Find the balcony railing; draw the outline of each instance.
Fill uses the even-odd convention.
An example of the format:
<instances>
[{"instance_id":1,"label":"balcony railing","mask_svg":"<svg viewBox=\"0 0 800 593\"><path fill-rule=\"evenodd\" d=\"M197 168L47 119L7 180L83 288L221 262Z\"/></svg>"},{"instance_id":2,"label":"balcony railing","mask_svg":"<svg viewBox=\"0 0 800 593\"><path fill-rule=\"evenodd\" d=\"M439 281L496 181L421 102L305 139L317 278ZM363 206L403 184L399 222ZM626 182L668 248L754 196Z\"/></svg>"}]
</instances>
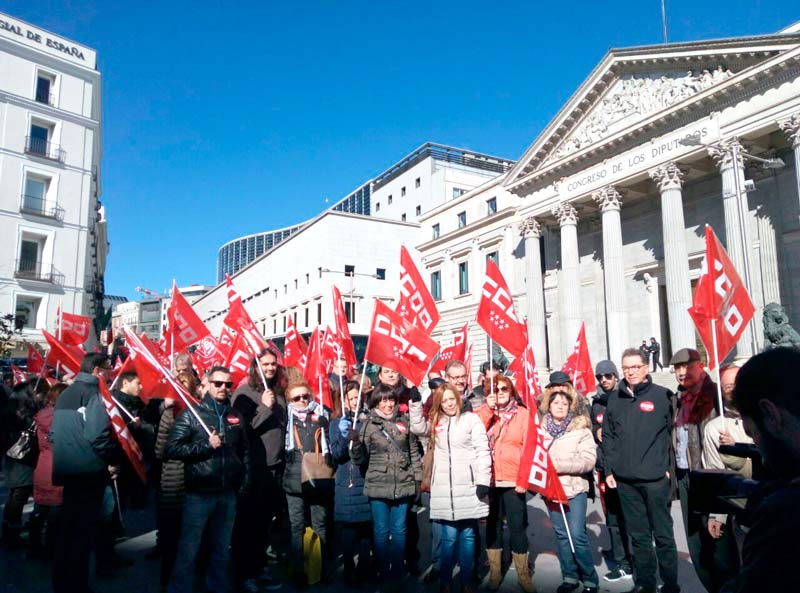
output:
<instances>
[{"instance_id":1,"label":"balcony railing","mask_svg":"<svg viewBox=\"0 0 800 593\"><path fill-rule=\"evenodd\" d=\"M53 201L49 201L38 197L22 194L20 201L20 212L55 219L53 220L63 221L65 210Z\"/></svg>"},{"instance_id":2,"label":"balcony railing","mask_svg":"<svg viewBox=\"0 0 800 593\"><path fill-rule=\"evenodd\" d=\"M64 284L64 275L56 270L52 264L45 264L39 261L23 258L16 260L14 277L19 279L36 281L59 285Z\"/></svg>"},{"instance_id":3,"label":"balcony railing","mask_svg":"<svg viewBox=\"0 0 800 593\"><path fill-rule=\"evenodd\" d=\"M59 145L41 138L26 136L25 152L33 155L63 163L66 157L66 153Z\"/></svg>"}]
</instances>

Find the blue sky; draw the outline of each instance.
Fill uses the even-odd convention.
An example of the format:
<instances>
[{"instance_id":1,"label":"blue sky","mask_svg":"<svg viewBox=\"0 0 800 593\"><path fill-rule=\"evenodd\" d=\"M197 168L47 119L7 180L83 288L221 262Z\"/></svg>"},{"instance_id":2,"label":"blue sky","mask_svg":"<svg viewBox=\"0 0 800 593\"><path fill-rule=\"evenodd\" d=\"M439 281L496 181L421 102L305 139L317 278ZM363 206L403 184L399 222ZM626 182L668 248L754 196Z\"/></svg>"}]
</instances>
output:
<instances>
[{"instance_id":1,"label":"blue sky","mask_svg":"<svg viewBox=\"0 0 800 593\"><path fill-rule=\"evenodd\" d=\"M232 238L305 220L375 175L427 140L517 159L610 48L659 43L662 39L660 0L490 3L486 2L318 2L111 2L4 0L0 10L97 49L103 81L103 199L108 217L111 246L106 277L106 293L137 298L136 285L163 291L176 276L179 284L214 283L217 248ZM667 3L670 41L683 41L776 32L800 17L784 0L674 0Z\"/></svg>"}]
</instances>

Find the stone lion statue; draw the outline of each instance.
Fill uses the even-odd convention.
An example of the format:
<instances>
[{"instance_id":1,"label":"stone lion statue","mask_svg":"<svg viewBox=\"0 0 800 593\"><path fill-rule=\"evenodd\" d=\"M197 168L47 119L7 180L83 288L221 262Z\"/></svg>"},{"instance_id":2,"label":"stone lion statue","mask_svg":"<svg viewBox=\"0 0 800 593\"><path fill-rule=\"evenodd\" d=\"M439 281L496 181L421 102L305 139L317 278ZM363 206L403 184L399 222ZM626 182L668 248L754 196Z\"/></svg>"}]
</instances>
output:
<instances>
[{"instance_id":1,"label":"stone lion statue","mask_svg":"<svg viewBox=\"0 0 800 593\"><path fill-rule=\"evenodd\" d=\"M780 347L792 347L796 348L800 347L800 334L789 323L788 317L782 306L776 303L769 303L764 307L763 314L763 322L765 341L765 350Z\"/></svg>"}]
</instances>

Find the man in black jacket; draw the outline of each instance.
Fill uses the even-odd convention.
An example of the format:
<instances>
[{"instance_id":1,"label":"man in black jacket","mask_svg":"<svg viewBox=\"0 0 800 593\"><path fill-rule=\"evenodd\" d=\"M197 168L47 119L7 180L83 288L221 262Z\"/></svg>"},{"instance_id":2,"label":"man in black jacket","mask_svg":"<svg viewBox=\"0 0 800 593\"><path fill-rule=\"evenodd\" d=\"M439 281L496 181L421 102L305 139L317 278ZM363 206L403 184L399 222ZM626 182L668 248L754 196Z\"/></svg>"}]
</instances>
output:
<instances>
[{"instance_id":1,"label":"man in black jacket","mask_svg":"<svg viewBox=\"0 0 800 593\"><path fill-rule=\"evenodd\" d=\"M229 394L233 385L228 368L218 366L211 368L207 392L200 405L183 411L178 417L169 434L166 446L166 457L184 462L186 467L186 490L178 552L168 589L169 593L185 593L193 590L194 562L206 525L210 528L210 556L205 588L212 593L226 593L228 589L229 548L236 510L236 495L240 490L246 490L249 482L249 446L244 420L240 413L230 406Z\"/></svg>"},{"instance_id":2,"label":"man in black jacket","mask_svg":"<svg viewBox=\"0 0 800 593\"><path fill-rule=\"evenodd\" d=\"M656 545L659 572L664 585L662 593L678 593L680 589L677 579L677 550L674 538L672 518L670 513L671 489L669 470L672 457L672 392L653 383L648 373L648 365L640 351L630 347L622 353L622 369L624 376L617 393L609 398L603 425L603 448L607 487L618 490L624 518L633 547L636 593L656 593L656 556L653 551L653 539Z\"/></svg>"},{"instance_id":3,"label":"man in black jacket","mask_svg":"<svg viewBox=\"0 0 800 593\"><path fill-rule=\"evenodd\" d=\"M610 582L632 580L631 557L629 547L628 536L623 517L618 494L616 489L607 488L605 481L606 474L603 451L603 425L609 398L617 396L619 377L617 368L613 361L603 360L596 365L595 373L598 385L598 389L591 406L592 431L597 445L597 456L596 467L599 478L599 488L604 506L612 553L616 566L603 579Z\"/></svg>"},{"instance_id":4,"label":"man in black jacket","mask_svg":"<svg viewBox=\"0 0 800 593\"><path fill-rule=\"evenodd\" d=\"M80 370L73 383L56 400L53 421L49 435L53 446L53 482L64 487L60 529L56 537L53 571L54 593L69 593L88 591L90 553L97 532L104 492L110 475L118 475L121 452L99 393L98 375L106 376L111 369L107 355L89 352L82 360Z\"/></svg>"}]
</instances>

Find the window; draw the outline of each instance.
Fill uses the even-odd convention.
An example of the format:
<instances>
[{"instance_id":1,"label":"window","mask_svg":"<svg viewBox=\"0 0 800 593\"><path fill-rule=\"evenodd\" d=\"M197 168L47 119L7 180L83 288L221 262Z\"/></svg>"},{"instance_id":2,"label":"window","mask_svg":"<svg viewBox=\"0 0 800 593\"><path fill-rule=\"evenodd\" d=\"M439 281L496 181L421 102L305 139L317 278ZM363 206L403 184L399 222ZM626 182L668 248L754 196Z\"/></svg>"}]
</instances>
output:
<instances>
[{"instance_id":1,"label":"window","mask_svg":"<svg viewBox=\"0 0 800 593\"><path fill-rule=\"evenodd\" d=\"M294 279L294 286L295 290L298 289L298 279Z\"/></svg>"},{"instance_id":2,"label":"window","mask_svg":"<svg viewBox=\"0 0 800 593\"><path fill-rule=\"evenodd\" d=\"M487 215L491 215L496 213L497 211L497 201L495 197L493 197L486 201L487 207Z\"/></svg>"},{"instance_id":3,"label":"window","mask_svg":"<svg viewBox=\"0 0 800 593\"><path fill-rule=\"evenodd\" d=\"M288 285L286 284L284 284L284 294L288 294Z\"/></svg>"},{"instance_id":4,"label":"window","mask_svg":"<svg viewBox=\"0 0 800 593\"><path fill-rule=\"evenodd\" d=\"M309 308L305 306L304 311L304 327L308 328L309 324Z\"/></svg>"},{"instance_id":5,"label":"window","mask_svg":"<svg viewBox=\"0 0 800 593\"><path fill-rule=\"evenodd\" d=\"M25 181L25 185L22 203L23 209L33 212L41 213L45 211L45 203L49 186L49 179L32 175L27 175Z\"/></svg>"},{"instance_id":6,"label":"window","mask_svg":"<svg viewBox=\"0 0 800 593\"><path fill-rule=\"evenodd\" d=\"M440 224L437 223L432 226L432 239L436 239L440 237Z\"/></svg>"},{"instance_id":7,"label":"window","mask_svg":"<svg viewBox=\"0 0 800 593\"><path fill-rule=\"evenodd\" d=\"M407 219L406 215L404 212L401 216L401 221L405 222Z\"/></svg>"},{"instance_id":8,"label":"window","mask_svg":"<svg viewBox=\"0 0 800 593\"><path fill-rule=\"evenodd\" d=\"M42 72L38 72L37 77L35 95L35 101L49 105L54 105L54 97L53 92L55 84L55 78L51 75Z\"/></svg>"},{"instance_id":9,"label":"window","mask_svg":"<svg viewBox=\"0 0 800 593\"><path fill-rule=\"evenodd\" d=\"M468 270L468 264L466 261L458 264L459 286L459 294L461 295L469 293Z\"/></svg>"},{"instance_id":10,"label":"window","mask_svg":"<svg viewBox=\"0 0 800 593\"><path fill-rule=\"evenodd\" d=\"M310 274L306 273L305 276L307 286L309 283L310 285Z\"/></svg>"},{"instance_id":11,"label":"window","mask_svg":"<svg viewBox=\"0 0 800 593\"><path fill-rule=\"evenodd\" d=\"M16 300L15 315L15 329L19 330L26 329L36 329L37 325L37 318L41 302L41 298L22 296L18 296Z\"/></svg>"},{"instance_id":12,"label":"window","mask_svg":"<svg viewBox=\"0 0 800 593\"><path fill-rule=\"evenodd\" d=\"M273 334L277 334L277 320L275 319L273 319Z\"/></svg>"},{"instance_id":13,"label":"window","mask_svg":"<svg viewBox=\"0 0 800 593\"><path fill-rule=\"evenodd\" d=\"M30 129L27 145L27 151L30 153L43 156L49 156L48 145L50 140L51 132L50 127L40 124L32 123Z\"/></svg>"},{"instance_id":14,"label":"window","mask_svg":"<svg viewBox=\"0 0 800 593\"><path fill-rule=\"evenodd\" d=\"M415 188L419 188L421 185L421 177L420 179L419 177L415 179Z\"/></svg>"},{"instance_id":15,"label":"window","mask_svg":"<svg viewBox=\"0 0 800 593\"><path fill-rule=\"evenodd\" d=\"M441 271L438 270L431 273L430 288L432 297L436 300L441 300Z\"/></svg>"},{"instance_id":16,"label":"window","mask_svg":"<svg viewBox=\"0 0 800 593\"><path fill-rule=\"evenodd\" d=\"M392 195L389 195L387 199L388 206L389 205L391 205L393 201Z\"/></svg>"},{"instance_id":17,"label":"window","mask_svg":"<svg viewBox=\"0 0 800 593\"><path fill-rule=\"evenodd\" d=\"M467 222L466 217L466 212L464 211L457 214L457 224L458 228L462 228L462 227L466 226Z\"/></svg>"},{"instance_id":18,"label":"window","mask_svg":"<svg viewBox=\"0 0 800 593\"><path fill-rule=\"evenodd\" d=\"M499 266L499 256L497 251L495 251L486 254L486 261L492 260L495 264Z\"/></svg>"},{"instance_id":19,"label":"window","mask_svg":"<svg viewBox=\"0 0 800 593\"><path fill-rule=\"evenodd\" d=\"M404 197L406 194L406 188L404 185L401 189L401 197Z\"/></svg>"},{"instance_id":20,"label":"window","mask_svg":"<svg viewBox=\"0 0 800 593\"><path fill-rule=\"evenodd\" d=\"M376 275L376 279L381 280L385 280L386 272L387 271L383 268L378 268L377 267L375 277Z\"/></svg>"},{"instance_id":21,"label":"window","mask_svg":"<svg viewBox=\"0 0 800 593\"><path fill-rule=\"evenodd\" d=\"M376 202L375 207L375 211L378 212L380 211L380 203L378 202Z\"/></svg>"},{"instance_id":22,"label":"window","mask_svg":"<svg viewBox=\"0 0 800 593\"><path fill-rule=\"evenodd\" d=\"M346 317L348 323L355 323L355 302L346 301L344 304Z\"/></svg>"},{"instance_id":23,"label":"window","mask_svg":"<svg viewBox=\"0 0 800 593\"><path fill-rule=\"evenodd\" d=\"M421 214L421 205L417 205L415 211L416 216L420 216Z\"/></svg>"},{"instance_id":24,"label":"window","mask_svg":"<svg viewBox=\"0 0 800 593\"><path fill-rule=\"evenodd\" d=\"M42 246L40 241L32 238L23 238L20 244L19 258L17 266L17 275L20 277L35 278L39 278L41 270L40 254Z\"/></svg>"},{"instance_id":25,"label":"window","mask_svg":"<svg viewBox=\"0 0 800 593\"><path fill-rule=\"evenodd\" d=\"M293 314L293 318L292 318L294 327L297 327L297 313L296 310Z\"/></svg>"},{"instance_id":26,"label":"window","mask_svg":"<svg viewBox=\"0 0 800 593\"><path fill-rule=\"evenodd\" d=\"M453 189L453 199L455 199L468 192L468 191L469 190L455 187Z\"/></svg>"},{"instance_id":27,"label":"window","mask_svg":"<svg viewBox=\"0 0 800 593\"><path fill-rule=\"evenodd\" d=\"M322 304L318 302L317 307L317 324L321 326L322 320Z\"/></svg>"},{"instance_id":28,"label":"window","mask_svg":"<svg viewBox=\"0 0 800 593\"><path fill-rule=\"evenodd\" d=\"M285 314L283 317L283 332L286 332L287 330L287 317Z\"/></svg>"},{"instance_id":29,"label":"window","mask_svg":"<svg viewBox=\"0 0 800 593\"><path fill-rule=\"evenodd\" d=\"M355 275L355 266L353 265L345 265L344 268L344 272L345 276L351 276L351 277Z\"/></svg>"}]
</instances>

